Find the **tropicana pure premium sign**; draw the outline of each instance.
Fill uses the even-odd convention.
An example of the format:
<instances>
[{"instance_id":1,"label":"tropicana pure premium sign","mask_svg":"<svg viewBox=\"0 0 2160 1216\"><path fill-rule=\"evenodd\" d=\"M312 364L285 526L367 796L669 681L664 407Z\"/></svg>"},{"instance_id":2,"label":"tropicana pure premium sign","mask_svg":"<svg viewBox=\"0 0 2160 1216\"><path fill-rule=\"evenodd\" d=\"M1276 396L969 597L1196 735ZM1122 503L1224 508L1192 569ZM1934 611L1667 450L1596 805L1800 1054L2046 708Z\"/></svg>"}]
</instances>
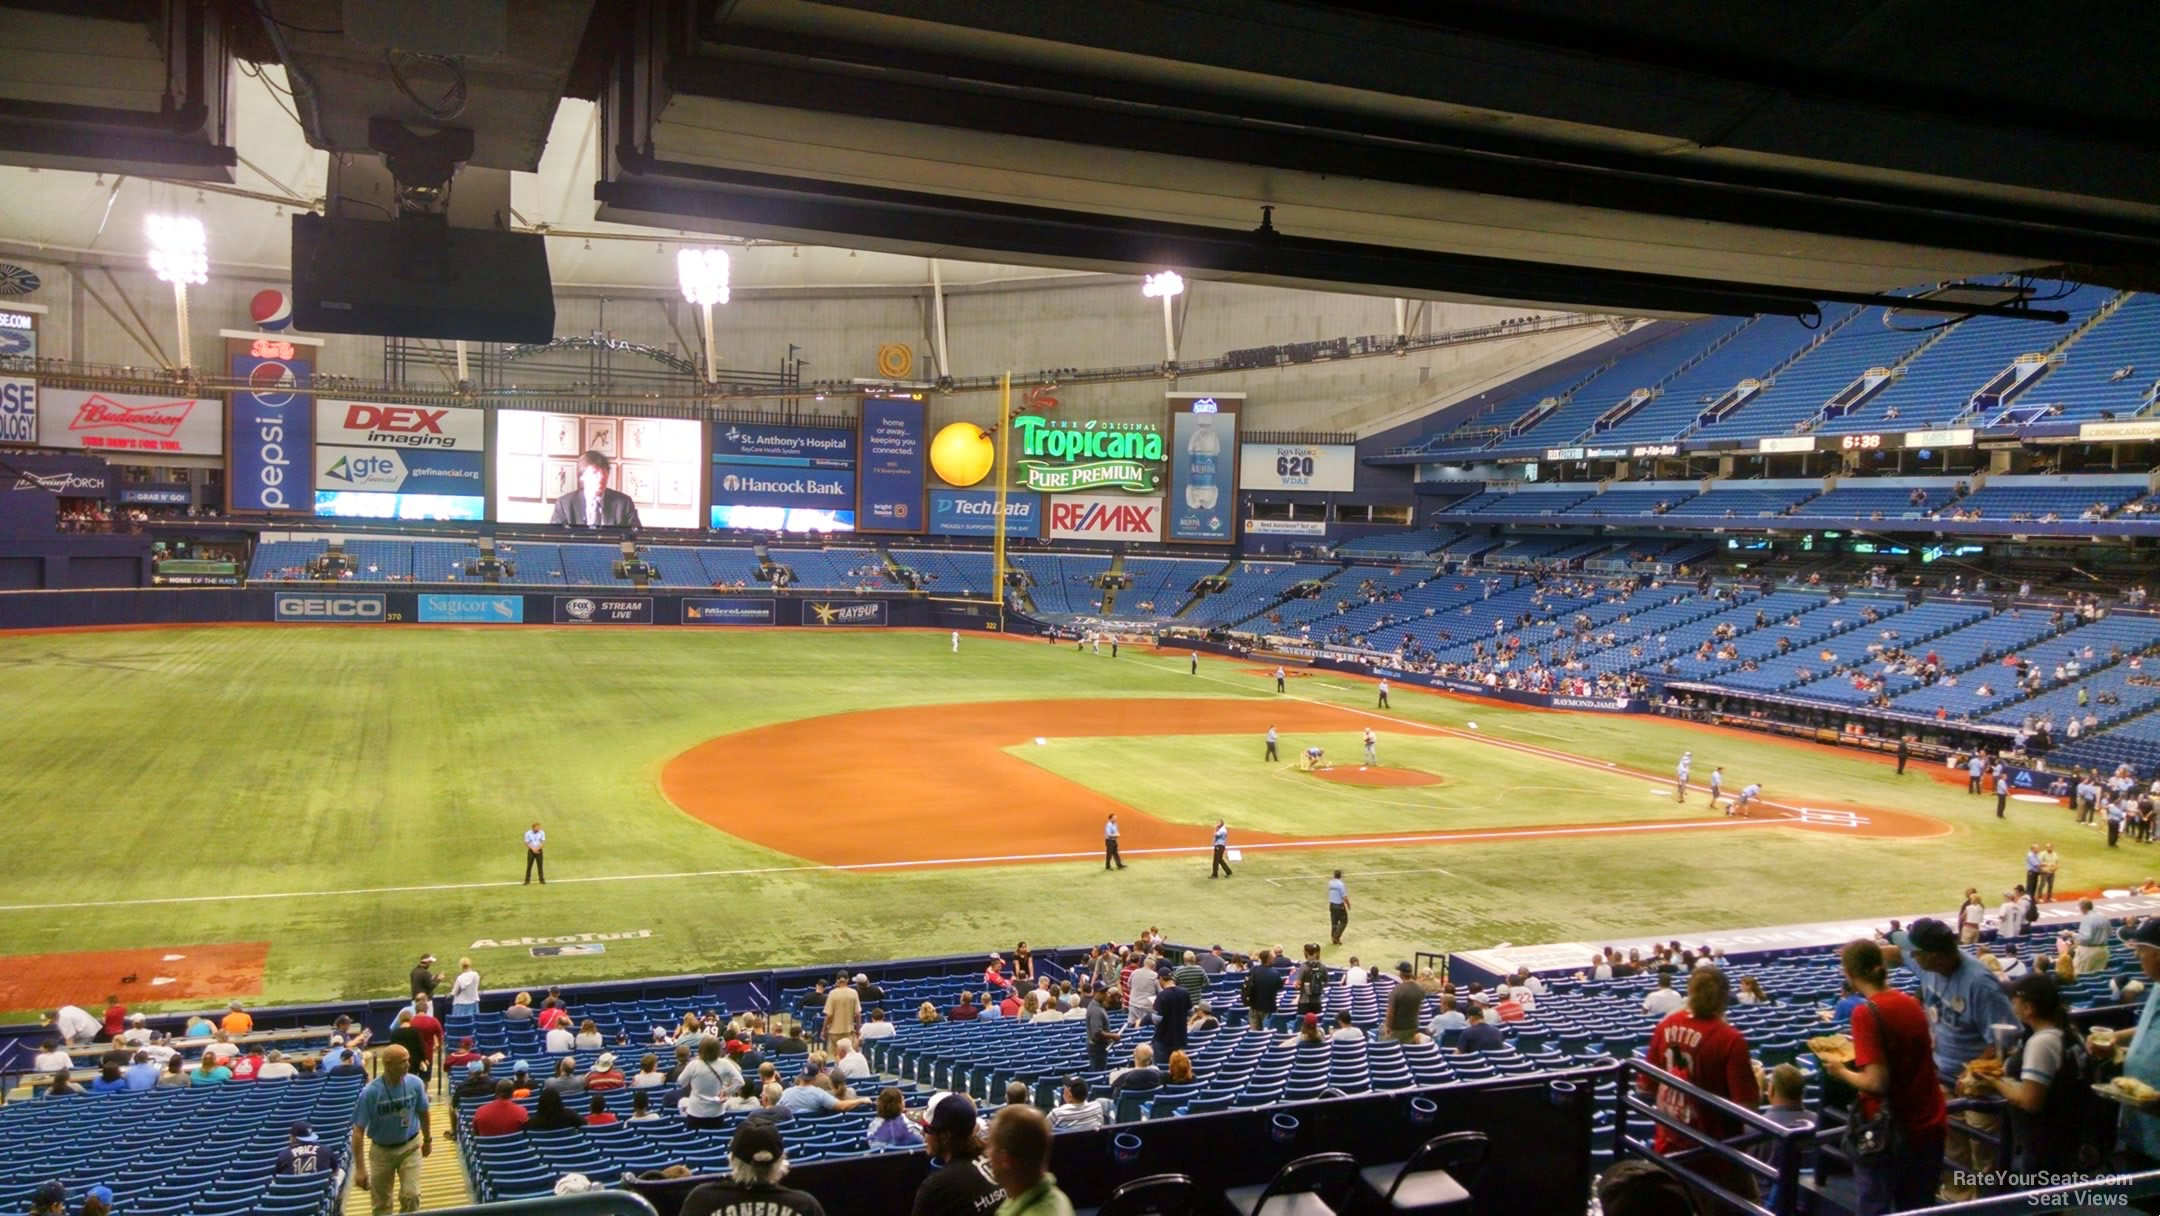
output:
<instances>
[{"instance_id":1,"label":"tropicana pure premium sign","mask_svg":"<svg viewBox=\"0 0 2160 1216\"><path fill-rule=\"evenodd\" d=\"M1119 490L1134 493L1151 493L1160 491L1166 441L1151 422L1111 423L1094 420L1052 420L1025 414L1012 420L1021 449L1014 463L1027 490L1049 493L1095 490Z\"/></svg>"}]
</instances>

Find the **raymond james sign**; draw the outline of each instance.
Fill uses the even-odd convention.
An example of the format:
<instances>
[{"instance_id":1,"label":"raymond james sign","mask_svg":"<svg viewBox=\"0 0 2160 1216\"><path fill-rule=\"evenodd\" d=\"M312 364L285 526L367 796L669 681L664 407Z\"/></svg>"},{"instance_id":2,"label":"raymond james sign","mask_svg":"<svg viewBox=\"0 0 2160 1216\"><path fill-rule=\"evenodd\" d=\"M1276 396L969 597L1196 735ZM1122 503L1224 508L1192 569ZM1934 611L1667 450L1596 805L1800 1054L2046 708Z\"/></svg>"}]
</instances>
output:
<instances>
[{"instance_id":1,"label":"raymond james sign","mask_svg":"<svg viewBox=\"0 0 2160 1216\"><path fill-rule=\"evenodd\" d=\"M1013 418L1021 449L1015 464L1027 490L1042 492L1089 490L1120 490L1140 494L1160 491L1166 449L1163 434L1151 423L1056 422L1030 415Z\"/></svg>"}]
</instances>

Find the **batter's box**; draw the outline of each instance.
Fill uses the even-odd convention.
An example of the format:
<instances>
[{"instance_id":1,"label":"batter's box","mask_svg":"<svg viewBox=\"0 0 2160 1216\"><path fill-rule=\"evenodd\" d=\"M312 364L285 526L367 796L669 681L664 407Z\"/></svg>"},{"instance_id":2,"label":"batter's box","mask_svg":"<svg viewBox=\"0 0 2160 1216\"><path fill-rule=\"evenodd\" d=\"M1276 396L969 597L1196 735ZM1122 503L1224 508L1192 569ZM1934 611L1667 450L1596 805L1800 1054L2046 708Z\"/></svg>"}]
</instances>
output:
<instances>
[{"instance_id":1,"label":"batter's box","mask_svg":"<svg viewBox=\"0 0 2160 1216\"><path fill-rule=\"evenodd\" d=\"M1839 828L1854 829L1866 826L1870 823L1869 819L1849 811L1808 808L1801 808L1799 814L1801 821L1805 823Z\"/></svg>"}]
</instances>

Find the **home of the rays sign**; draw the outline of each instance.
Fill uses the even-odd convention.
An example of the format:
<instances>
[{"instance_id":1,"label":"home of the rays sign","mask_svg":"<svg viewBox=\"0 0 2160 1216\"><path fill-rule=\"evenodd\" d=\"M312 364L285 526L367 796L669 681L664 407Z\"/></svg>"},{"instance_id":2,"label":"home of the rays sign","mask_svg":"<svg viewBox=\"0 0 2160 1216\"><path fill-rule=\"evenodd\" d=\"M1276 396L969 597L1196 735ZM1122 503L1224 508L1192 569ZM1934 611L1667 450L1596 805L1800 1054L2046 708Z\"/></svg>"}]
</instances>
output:
<instances>
[{"instance_id":1,"label":"home of the rays sign","mask_svg":"<svg viewBox=\"0 0 2160 1216\"><path fill-rule=\"evenodd\" d=\"M1153 423L1052 420L1025 414L1012 420L1021 449L1014 463L1020 485L1029 490L1048 493L1109 490L1139 493L1160 492L1167 447L1162 433Z\"/></svg>"}]
</instances>

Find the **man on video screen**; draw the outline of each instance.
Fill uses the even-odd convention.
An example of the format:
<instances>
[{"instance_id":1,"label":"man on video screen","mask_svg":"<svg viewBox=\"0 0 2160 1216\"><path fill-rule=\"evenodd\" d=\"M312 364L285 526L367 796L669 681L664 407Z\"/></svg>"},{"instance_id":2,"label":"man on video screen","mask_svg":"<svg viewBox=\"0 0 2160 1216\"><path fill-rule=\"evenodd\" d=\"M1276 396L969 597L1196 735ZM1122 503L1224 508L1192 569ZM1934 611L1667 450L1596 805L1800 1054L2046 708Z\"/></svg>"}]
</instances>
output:
<instances>
[{"instance_id":1,"label":"man on video screen","mask_svg":"<svg viewBox=\"0 0 2160 1216\"><path fill-rule=\"evenodd\" d=\"M611 465L609 457L600 451L588 450L580 457L578 471L579 489L555 499L552 524L556 526L591 528L638 528L641 523L635 502L626 494L608 487Z\"/></svg>"}]
</instances>

